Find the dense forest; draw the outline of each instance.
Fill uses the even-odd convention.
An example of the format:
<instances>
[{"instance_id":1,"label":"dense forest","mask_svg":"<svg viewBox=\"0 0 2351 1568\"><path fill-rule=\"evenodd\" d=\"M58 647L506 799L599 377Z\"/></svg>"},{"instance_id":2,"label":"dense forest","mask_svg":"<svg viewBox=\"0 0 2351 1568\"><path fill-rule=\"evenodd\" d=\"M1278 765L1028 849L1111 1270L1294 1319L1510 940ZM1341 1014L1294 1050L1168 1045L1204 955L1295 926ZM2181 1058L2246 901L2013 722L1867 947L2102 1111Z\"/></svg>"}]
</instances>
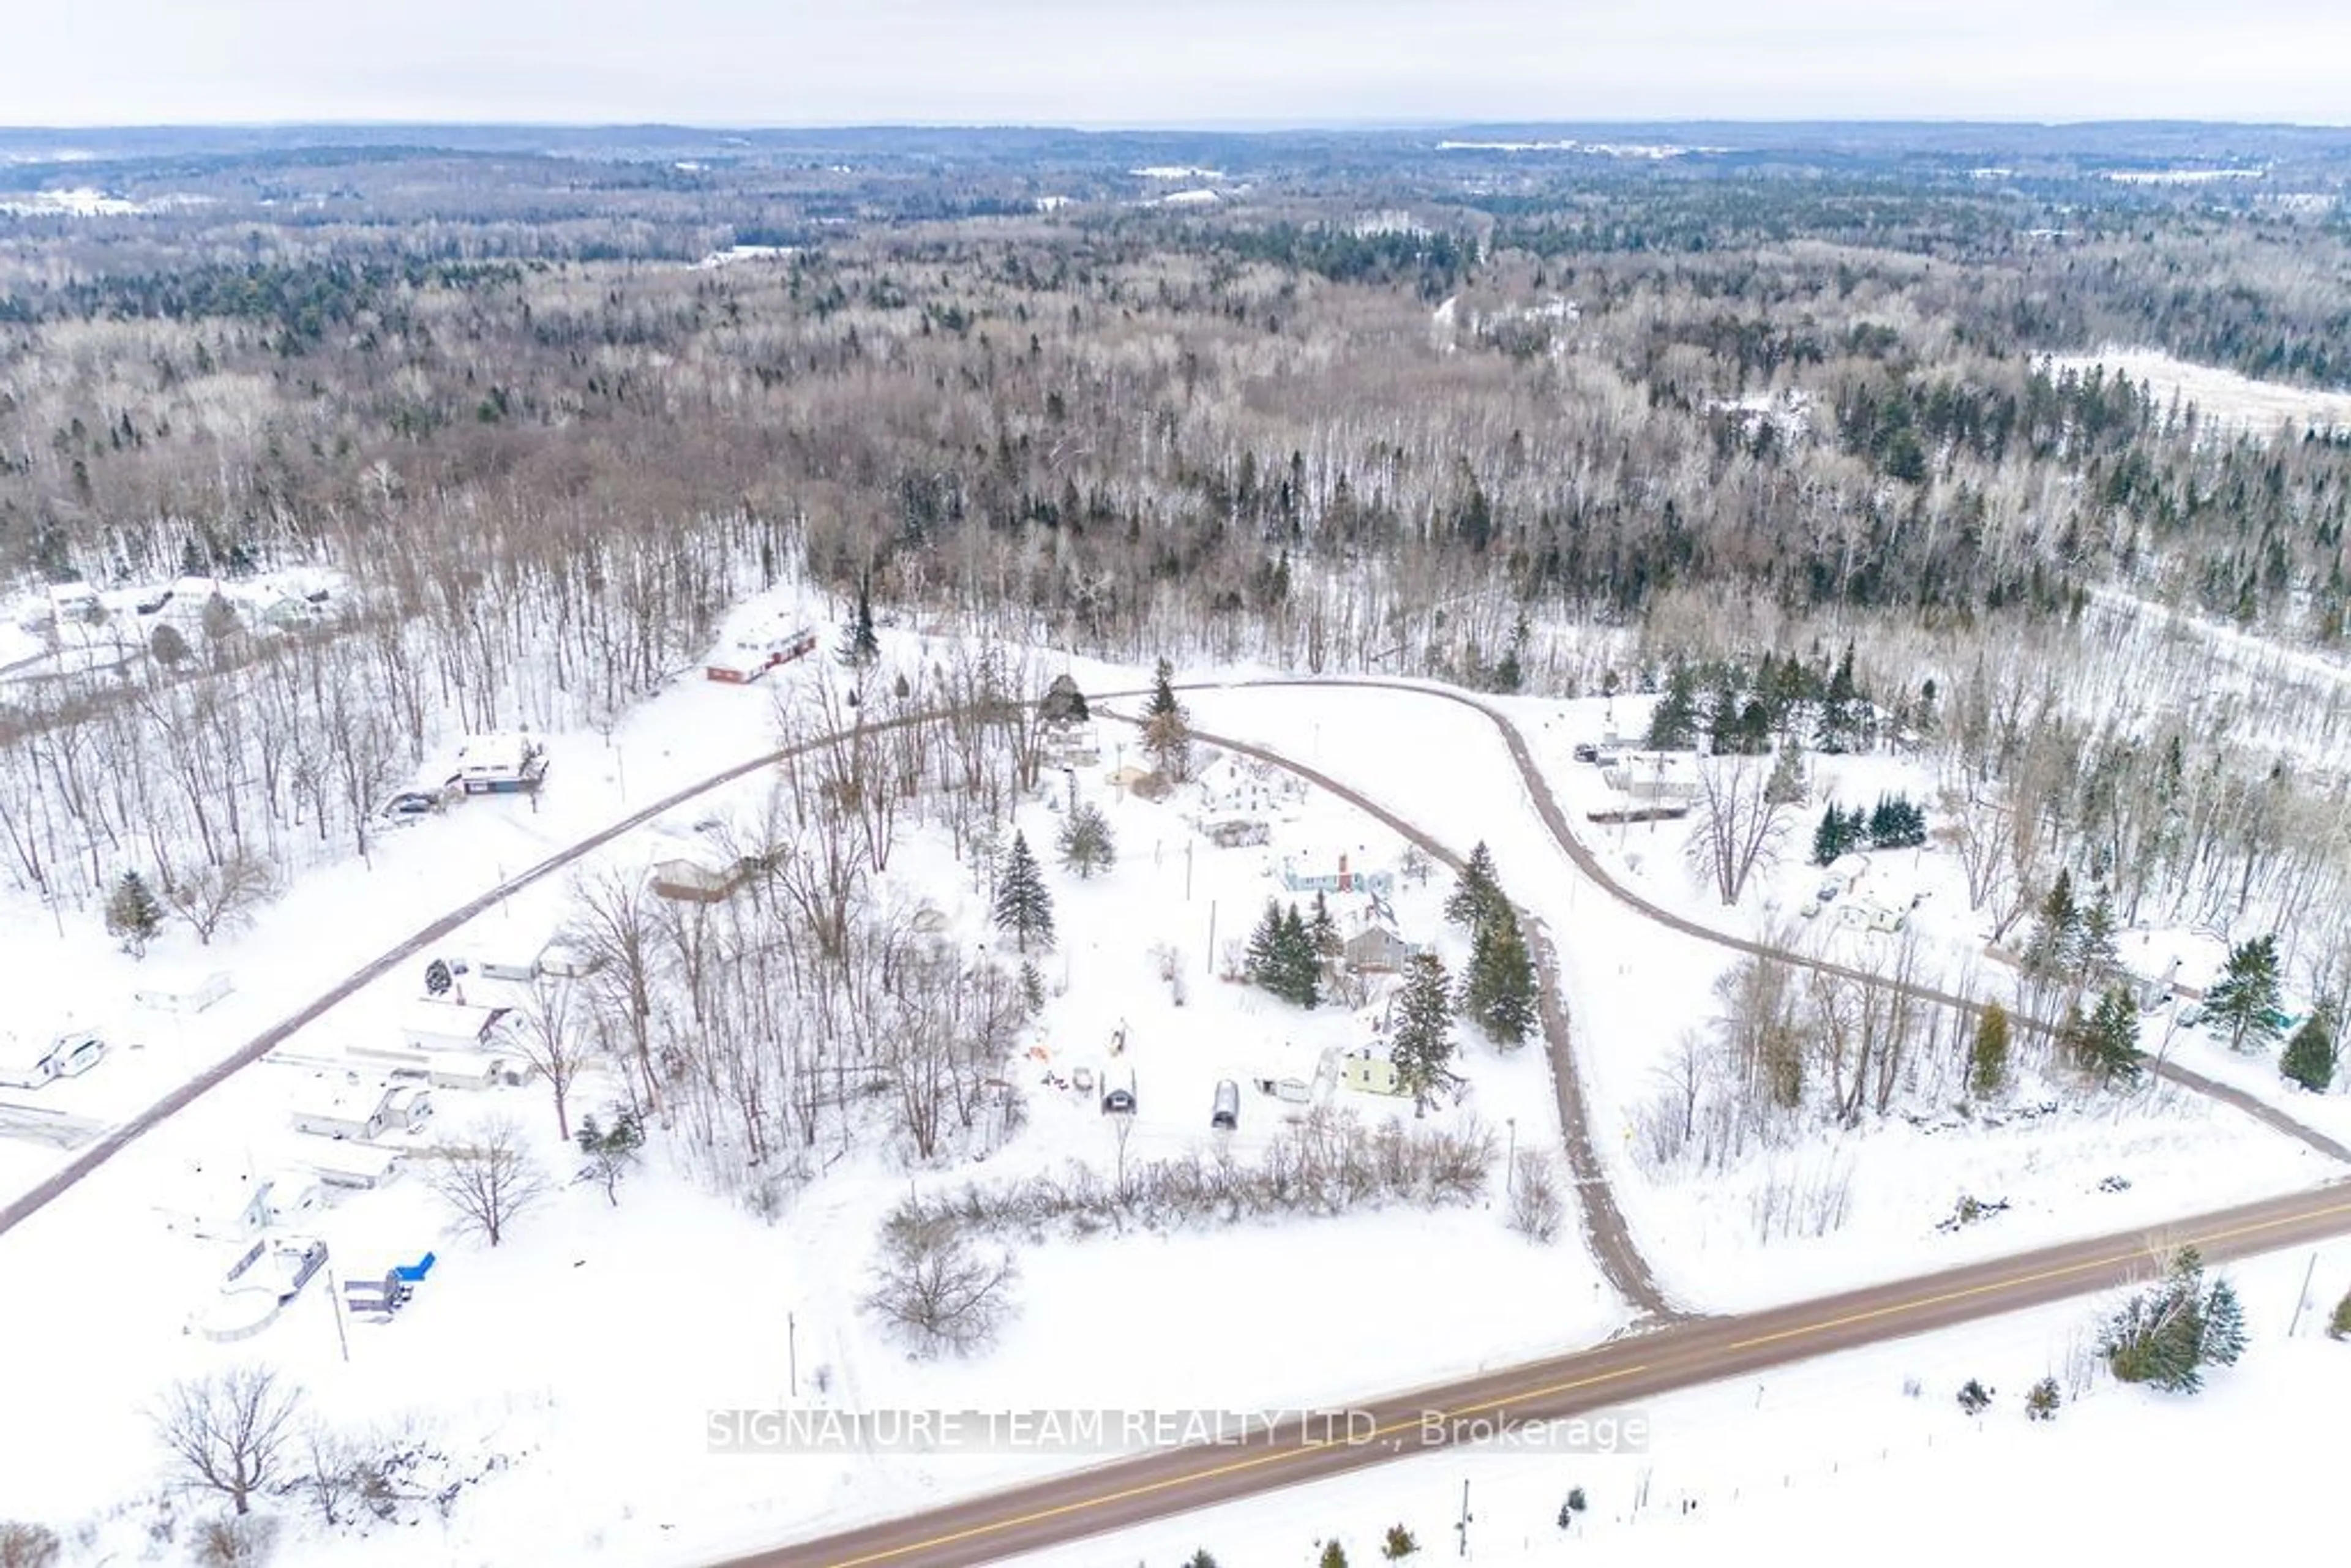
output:
<instances>
[{"instance_id":1,"label":"dense forest","mask_svg":"<svg viewBox=\"0 0 2351 1568\"><path fill-rule=\"evenodd\" d=\"M376 147L268 148L83 164L131 210L71 213L0 193L0 569L45 625L45 583L131 584L308 564L351 583L334 617L292 636L214 619L178 658L142 645L104 676L12 681L0 702L1 862L16 883L86 905L123 869L188 852L287 864L367 849L369 804L446 735L502 723L602 725L701 652L741 595L796 573L946 625L1136 663L1257 659L1308 672L1405 671L1490 689L1657 690L1701 665L1728 743L1779 664L1820 685L1841 649L1895 732L1947 753L1956 799L1997 803L2019 901L2064 867L2210 919L2267 891L2312 910L2346 892L2341 690L2307 666L2248 665L2239 690L2216 689L2195 652L2150 653L2153 620L2175 611L2263 648L2327 653L2346 636L2351 429L2209 407L2073 358L2116 343L2310 390L2351 379L2351 248L2334 197L2344 162L2304 152L2292 183L2110 180L2111 150L1985 171L1962 152L1552 162L1365 143L1217 142L1191 201L1125 166L1146 150L1066 139L946 152L914 132L908 147L689 158ZM2128 674L2138 706L2105 697Z\"/></svg>"}]
</instances>

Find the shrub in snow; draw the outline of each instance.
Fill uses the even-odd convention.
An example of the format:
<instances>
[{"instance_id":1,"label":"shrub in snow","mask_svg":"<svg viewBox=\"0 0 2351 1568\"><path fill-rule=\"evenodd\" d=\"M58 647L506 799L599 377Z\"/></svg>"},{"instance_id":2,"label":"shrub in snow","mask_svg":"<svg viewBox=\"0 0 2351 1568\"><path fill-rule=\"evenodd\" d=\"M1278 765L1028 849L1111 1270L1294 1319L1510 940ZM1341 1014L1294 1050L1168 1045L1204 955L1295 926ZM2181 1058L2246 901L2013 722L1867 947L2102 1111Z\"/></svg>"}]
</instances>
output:
<instances>
[{"instance_id":1,"label":"shrub in snow","mask_svg":"<svg viewBox=\"0 0 2351 1568\"><path fill-rule=\"evenodd\" d=\"M1959 1390L1958 1402L1964 1414L1970 1416L1980 1415L1991 1403L1991 1392L1979 1381L1971 1378Z\"/></svg>"},{"instance_id":2,"label":"shrub in snow","mask_svg":"<svg viewBox=\"0 0 2351 1568\"><path fill-rule=\"evenodd\" d=\"M1347 1568L1348 1559L1345 1551L1339 1542L1332 1540L1324 1542L1317 1561L1319 1568Z\"/></svg>"},{"instance_id":3,"label":"shrub in snow","mask_svg":"<svg viewBox=\"0 0 2351 1568\"><path fill-rule=\"evenodd\" d=\"M207 1521L197 1532L195 1557L202 1568L253 1568L269 1561L276 1546L278 1521L267 1516L234 1516Z\"/></svg>"},{"instance_id":4,"label":"shrub in snow","mask_svg":"<svg viewBox=\"0 0 2351 1568\"><path fill-rule=\"evenodd\" d=\"M1203 1548L1196 1551L1185 1565L1185 1568L1217 1568L1217 1559L1207 1549Z\"/></svg>"},{"instance_id":5,"label":"shrub in snow","mask_svg":"<svg viewBox=\"0 0 2351 1568\"><path fill-rule=\"evenodd\" d=\"M1552 1161L1539 1152L1529 1150L1518 1155L1510 1194L1510 1223L1512 1229L1537 1242L1548 1243L1555 1239L1565 1212Z\"/></svg>"},{"instance_id":6,"label":"shrub in snow","mask_svg":"<svg viewBox=\"0 0 2351 1568\"><path fill-rule=\"evenodd\" d=\"M1577 1515L1586 1511L1587 1500L1584 1490L1579 1486L1571 1489L1562 1505L1557 1517L1558 1528L1564 1530L1572 1526Z\"/></svg>"},{"instance_id":7,"label":"shrub in snow","mask_svg":"<svg viewBox=\"0 0 2351 1568\"><path fill-rule=\"evenodd\" d=\"M2032 1386L2025 1399L2025 1409L2029 1419L2038 1421L2053 1420L2063 1401L2056 1380L2051 1376L2045 1376Z\"/></svg>"},{"instance_id":8,"label":"shrub in snow","mask_svg":"<svg viewBox=\"0 0 2351 1568\"><path fill-rule=\"evenodd\" d=\"M61 1545L55 1532L45 1526L23 1521L0 1521L0 1568L51 1568L60 1560Z\"/></svg>"},{"instance_id":9,"label":"shrub in snow","mask_svg":"<svg viewBox=\"0 0 2351 1568\"><path fill-rule=\"evenodd\" d=\"M1408 1529L1400 1523L1389 1528L1384 1537L1382 1551L1383 1557L1389 1562L1399 1561L1418 1552L1417 1542Z\"/></svg>"},{"instance_id":10,"label":"shrub in snow","mask_svg":"<svg viewBox=\"0 0 2351 1568\"><path fill-rule=\"evenodd\" d=\"M2337 1303L2330 1319L2327 1332L2331 1337L2339 1340L2351 1339L2351 1292L2346 1292L2343 1299Z\"/></svg>"}]
</instances>

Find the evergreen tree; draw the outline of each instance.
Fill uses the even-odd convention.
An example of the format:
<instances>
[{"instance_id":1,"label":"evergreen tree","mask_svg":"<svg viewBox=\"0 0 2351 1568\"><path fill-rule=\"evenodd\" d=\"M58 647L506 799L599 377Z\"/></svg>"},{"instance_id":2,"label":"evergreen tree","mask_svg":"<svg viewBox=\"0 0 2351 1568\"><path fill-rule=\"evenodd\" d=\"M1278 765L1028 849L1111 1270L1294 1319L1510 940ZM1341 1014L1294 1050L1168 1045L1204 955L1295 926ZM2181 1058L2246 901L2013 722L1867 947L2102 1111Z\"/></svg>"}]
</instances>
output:
<instances>
[{"instance_id":1,"label":"evergreen tree","mask_svg":"<svg viewBox=\"0 0 2351 1568\"><path fill-rule=\"evenodd\" d=\"M1293 1004L1310 1009L1319 1004L1322 964L1312 932L1293 903L1286 909L1270 900L1249 943L1245 963L1245 977L1252 983Z\"/></svg>"},{"instance_id":2,"label":"evergreen tree","mask_svg":"<svg viewBox=\"0 0 2351 1568\"><path fill-rule=\"evenodd\" d=\"M1041 976L1033 962L1024 960L1019 968L1018 977L1023 1008L1028 1016L1033 1018L1041 1012L1045 998L1044 988Z\"/></svg>"},{"instance_id":3,"label":"evergreen tree","mask_svg":"<svg viewBox=\"0 0 2351 1568\"><path fill-rule=\"evenodd\" d=\"M1471 956L1460 986L1460 1010L1498 1044L1515 1045L1523 1042L1539 1024L1538 987L1530 950L1514 912L1505 903L1494 915L1480 923L1474 934Z\"/></svg>"},{"instance_id":4,"label":"evergreen tree","mask_svg":"<svg viewBox=\"0 0 2351 1568\"><path fill-rule=\"evenodd\" d=\"M1063 867L1075 871L1081 879L1090 879L1096 872L1107 869L1115 862L1115 847L1110 825L1103 812L1091 802L1081 802L1065 815L1059 831L1058 847Z\"/></svg>"},{"instance_id":5,"label":"evergreen tree","mask_svg":"<svg viewBox=\"0 0 2351 1568\"><path fill-rule=\"evenodd\" d=\"M1334 1539L1324 1542L1317 1560L1317 1568L1348 1568L1348 1557L1340 1542Z\"/></svg>"},{"instance_id":6,"label":"evergreen tree","mask_svg":"<svg viewBox=\"0 0 2351 1568\"><path fill-rule=\"evenodd\" d=\"M2231 1049L2243 1052L2273 1044L2282 1030L2283 1020L2278 1009L2281 994L2280 965L2274 934L2249 940L2231 950L2222 978L2214 984L2204 999L2206 1021L2226 1034Z\"/></svg>"},{"instance_id":7,"label":"evergreen tree","mask_svg":"<svg viewBox=\"0 0 2351 1568\"><path fill-rule=\"evenodd\" d=\"M1319 1005L1322 965L1311 931L1294 903L1285 908L1280 925L1279 945L1280 986L1276 993L1302 1008L1311 1009Z\"/></svg>"},{"instance_id":8,"label":"evergreen tree","mask_svg":"<svg viewBox=\"0 0 2351 1568\"><path fill-rule=\"evenodd\" d=\"M1018 831L999 881L994 905L994 921L998 929L1014 934L1019 951L1026 955L1032 942L1050 948L1055 937L1050 896L1037 862L1025 839L1025 834Z\"/></svg>"},{"instance_id":9,"label":"evergreen tree","mask_svg":"<svg viewBox=\"0 0 2351 1568\"><path fill-rule=\"evenodd\" d=\"M2010 1054L2010 1025L2007 1012L1998 1002L1991 1002L1980 1013L1970 1057L1969 1078L1970 1094L1979 1100L1995 1098L2006 1085Z\"/></svg>"},{"instance_id":10,"label":"evergreen tree","mask_svg":"<svg viewBox=\"0 0 2351 1568\"><path fill-rule=\"evenodd\" d=\"M1698 720L1694 673L1685 664L1677 663L1670 673L1666 692L1652 713L1646 738L1649 748L1656 750L1685 750L1695 745Z\"/></svg>"},{"instance_id":11,"label":"evergreen tree","mask_svg":"<svg viewBox=\"0 0 2351 1568\"><path fill-rule=\"evenodd\" d=\"M2330 1337L2339 1341L2351 1338L2351 1291L2347 1291L2338 1302L2330 1317L2327 1331Z\"/></svg>"},{"instance_id":12,"label":"evergreen tree","mask_svg":"<svg viewBox=\"0 0 2351 1568\"><path fill-rule=\"evenodd\" d=\"M2073 974L2085 988L2104 987L2119 968L2119 953L2116 939L2118 923L2110 896L2102 891L2095 903L2080 915L2067 956Z\"/></svg>"},{"instance_id":13,"label":"evergreen tree","mask_svg":"<svg viewBox=\"0 0 2351 1568\"><path fill-rule=\"evenodd\" d=\"M1447 921L1472 931L1507 904L1500 891L1491 854L1482 839L1476 844L1442 910Z\"/></svg>"},{"instance_id":14,"label":"evergreen tree","mask_svg":"<svg viewBox=\"0 0 2351 1568\"><path fill-rule=\"evenodd\" d=\"M1180 716L1183 709L1172 688L1172 667L1168 660L1163 657L1156 661L1152 691L1145 703L1144 715L1146 721Z\"/></svg>"},{"instance_id":15,"label":"evergreen tree","mask_svg":"<svg viewBox=\"0 0 2351 1568\"><path fill-rule=\"evenodd\" d=\"M1858 722L1857 706L1858 691L1853 672L1854 646L1849 641L1822 697L1816 743L1819 749L1831 754L1841 754L1850 748Z\"/></svg>"},{"instance_id":16,"label":"evergreen tree","mask_svg":"<svg viewBox=\"0 0 2351 1568\"><path fill-rule=\"evenodd\" d=\"M1977 1379L1970 1378L1958 1392L1958 1402L1964 1414L1973 1416L1980 1414L1991 1404L1991 1393Z\"/></svg>"},{"instance_id":17,"label":"evergreen tree","mask_svg":"<svg viewBox=\"0 0 2351 1568\"><path fill-rule=\"evenodd\" d=\"M1867 836L1867 818L1858 806L1848 815L1832 801L1826 808L1813 837L1813 859L1816 864L1826 866L1865 841Z\"/></svg>"},{"instance_id":18,"label":"evergreen tree","mask_svg":"<svg viewBox=\"0 0 2351 1568\"><path fill-rule=\"evenodd\" d=\"M2116 985L2104 992L2092 1014L2085 1020L2077 1009L2064 1030L2079 1066L2104 1083L2112 1086L2128 1086L2138 1082L2144 1068L2144 1054L2138 1048L2138 1012L2126 988Z\"/></svg>"},{"instance_id":19,"label":"evergreen tree","mask_svg":"<svg viewBox=\"0 0 2351 1568\"><path fill-rule=\"evenodd\" d=\"M625 1107L616 1110L610 1126L601 1125L592 1113L585 1117L574 1138L589 1163L586 1175L600 1183L611 1204L617 1207L617 1187L627 1168L633 1165L645 1140L642 1124L636 1113Z\"/></svg>"},{"instance_id":20,"label":"evergreen tree","mask_svg":"<svg viewBox=\"0 0 2351 1568\"><path fill-rule=\"evenodd\" d=\"M861 574L851 622L844 631L838 654L841 664L855 668L863 668L878 659L879 646L870 599L870 573Z\"/></svg>"},{"instance_id":21,"label":"evergreen tree","mask_svg":"<svg viewBox=\"0 0 2351 1568\"><path fill-rule=\"evenodd\" d=\"M2052 980L2064 973L2077 946L2081 915L2074 899L2070 871L2061 868L2053 884L2037 907L2034 928L2020 958L2025 973L2042 980Z\"/></svg>"},{"instance_id":22,"label":"evergreen tree","mask_svg":"<svg viewBox=\"0 0 2351 1568\"><path fill-rule=\"evenodd\" d=\"M1329 912L1325 896L1319 889L1315 895L1308 929L1313 950L1318 958L1324 961L1335 961L1343 955L1344 944L1335 921Z\"/></svg>"},{"instance_id":23,"label":"evergreen tree","mask_svg":"<svg viewBox=\"0 0 2351 1568\"><path fill-rule=\"evenodd\" d=\"M2326 1009L2321 1008L2304 1022L2292 1038L2279 1061L2282 1074L2311 1092L2325 1093L2331 1088L2338 1067L2338 1049Z\"/></svg>"},{"instance_id":24,"label":"evergreen tree","mask_svg":"<svg viewBox=\"0 0 2351 1568\"><path fill-rule=\"evenodd\" d=\"M1280 987L1282 925L1280 909L1277 901L1269 897L1261 919L1253 929L1245 951L1243 973L1249 983L1269 990L1278 990Z\"/></svg>"},{"instance_id":25,"label":"evergreen tree","mask_svg":"<svg viewBox=\"0 0 2351 1568\"><path fill-rule=\"evenodd\" d=\"M1777 806L1788 806L1801 803L1805 798L1807 788L1801 747L1792 742L1780 748L1763 789L1766 803Z\"/></svg>"},{"instance_id":26,"label":"evergreen tree","mask_svg":"<svg viewBox=\"0 0 2351 1568\"><path fill-rule=\"evenodd\" d=\"M1419 1550L1417 1542L1406 1527L1400 1523L1388 1528L1383 1542L1382 1555L1386 1561L1396 1562L1413 1555Z\"/></svg>"},{"instance_id":27,"label":"evergreen tree","mask_svg":"<svg viewBox=\"0 0 2351 1568\"><path fill-rule=\"evenodd\" d=\"M2053 1377L2044 1376L2033 1385L2026 1396L2025 1407L2028 1419L2037 1421L2053 1420L2062 1402L2059 1385Z\"/></svg>"},{"instance_id":28,"label":"evergreen tree","mask_svg":"<svg viewBox=\"0 0 2351 1568\"><path fill-rule=\"evenodd\" d=\"M1176 698L1172 686L1172 667L1164 657L1155 665L1153 691L1145 703L1143 744L1158 772L1173 781L1188 779L1191 768L1191 735L1187 712Z\"/></svg>"},{"instance_id":29,"label":"evergreen tree","mask_svg":"<svg viewBox=\"0 0 2351 1568\"><path fill-rule=\"evenodd\" d=\"M2247 1343L2241 1304L2225 1279L2206 1284L2199 1255L2191 1247L2179 1252L2162 1283L2132 1298L2104 1325L2098 1349L2118 1381L2149 1384L2168 1391L2193 1393L2200 1387L2203 1366L2234 1364Z\"/></svg>"},{"instance_id":30,"label":"evergreen tree","mask_svg":"<svg viewBox=\"0 0 2351 1568\"><path fill-rule=\"evenodd\" d=\"M161 930L164 911L160 902L138 871L125 871L108 897L104 909L105 928L133 957L142 957L149 944Z\"/></svg>"},{"instance_id":31,"label":"evergreen tree","mask_svg":"<svg viewBox=\"0 0 2351 1568\"><path fill-rule=\"evenodd\" d=\"M1449 1067L1453 1053L1451 986L1442 963L1433 953L1421 953L1409 960L1390 1051L1401 1086L1413 1095L1417 1109L1425 1110L1432 1095L1457 1082Z\"/></svg>"},{"instance_id":32,"label":"evergreen tree","mask_svg":"<svg viewBox=\"0 0 2351 1568\"><path fill-rule=\"evenodd\" d=\"M1203 1548L1196 1551L1186 1562L1183 1568L1218 1568L1217 1561L1207 1549Z\"/></svg>"}]
</instances>

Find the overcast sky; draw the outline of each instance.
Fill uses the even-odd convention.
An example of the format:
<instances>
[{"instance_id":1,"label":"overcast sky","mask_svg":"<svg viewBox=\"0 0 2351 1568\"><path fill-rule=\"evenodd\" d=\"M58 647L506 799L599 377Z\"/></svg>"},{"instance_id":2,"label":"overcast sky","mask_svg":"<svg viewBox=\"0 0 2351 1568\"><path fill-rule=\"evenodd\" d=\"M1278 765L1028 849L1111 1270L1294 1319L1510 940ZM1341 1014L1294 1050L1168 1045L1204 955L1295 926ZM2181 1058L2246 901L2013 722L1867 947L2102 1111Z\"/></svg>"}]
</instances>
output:
<instances>
[{"instance_id":1,"label":"overcast sky","mask_svg":"<svg viewBox=\"0 0 2351 1568\"><path fill-rule=\"evenodd\" d=\"M0 125L368 120L778 124L1014 122L1104 125L1686 118L2198 118L2351 123L2351 0L6 0L0 29Z\"/></svg>"}]
</instances>

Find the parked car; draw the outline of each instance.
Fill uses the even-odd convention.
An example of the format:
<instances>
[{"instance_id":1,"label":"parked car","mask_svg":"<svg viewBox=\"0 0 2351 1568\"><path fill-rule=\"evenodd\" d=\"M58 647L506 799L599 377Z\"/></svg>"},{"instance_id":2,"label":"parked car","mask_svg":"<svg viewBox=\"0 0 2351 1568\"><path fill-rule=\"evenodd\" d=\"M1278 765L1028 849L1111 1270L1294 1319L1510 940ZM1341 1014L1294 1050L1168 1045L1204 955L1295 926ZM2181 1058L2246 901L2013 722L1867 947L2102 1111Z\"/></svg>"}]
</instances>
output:
<instances>
[{"instance_id":1,"label":"parked car","mask_svg":"<svg viewBox=\"0 0 2351 1568\"><path fill-rule=\"evenodd\" d=\"M442 803L440 795L436 792L419 789L409 789L397 792L389 798L380 809L380 815L387 821L396 824L413 822L438 812Z\"/></svg>"},{"instance_id":2,"label":"parked car","mask_svg":"<svg viewBox=\"0 0 2351 1568\"><path fill-rule=\"evenodd\" d=\"M1237 1129L1239 1109L1239 1094L1238 1085L1233 1080L1224 1080L1217 1083L1215 1090L1211 1123L1212 1129L1229 1130Z\"/></svg>"},{"instance_id":3,"label":"parked car","mask_svg":"<svg viewBox=\"0 0 2351 1568\"><path fill-rule=\"evenodd\" d=\"M1103 1113L1132 1114L1138 1109L1134 1076L1130 1071L1123 1082L1115 1083L1104 1077L1101 1105Z\"/></svg>"},{"instance_id":4,"label":"parked car","mask_svg":"<svg viewBox=\"0 0 2351 1568\"><path fill-rule=\"evenodd\" d=\"M1599 759L1600 754L1599 747L1592 743L1579 743L1573 747L1573 759L1580 763L1596 763Z\"/></svg>"}]
</instances>

